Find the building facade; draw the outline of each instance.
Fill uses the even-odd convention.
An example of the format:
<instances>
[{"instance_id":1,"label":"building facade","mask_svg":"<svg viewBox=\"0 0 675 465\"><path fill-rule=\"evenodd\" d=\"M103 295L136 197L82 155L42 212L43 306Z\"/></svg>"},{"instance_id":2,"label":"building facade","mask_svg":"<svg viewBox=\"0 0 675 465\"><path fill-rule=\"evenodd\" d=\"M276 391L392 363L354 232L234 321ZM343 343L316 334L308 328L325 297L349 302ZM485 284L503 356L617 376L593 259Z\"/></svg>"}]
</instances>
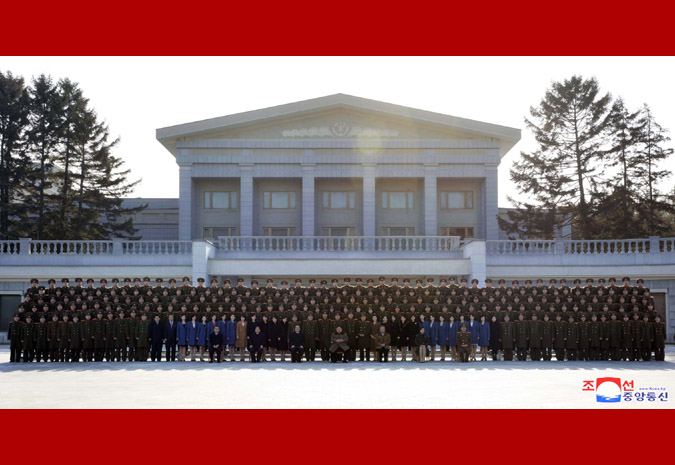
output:
<instances>
[{"instance_id":1,"label":"building facade","mask_svg":"<svg viewBox=\"0 0 675 465\"><path fill-rule=\"evenodd\" d=\"M0 241L0 332L32 279L91 277L96 279L117 277L214 278L268 279L348 277L426 278L455 277L503 279L632 277L645 279L667 321L670 341L675 331L675 239L654 237L628 240L585 241L566 239L547 240L508 240L500 233L496 217L507 213L498 209L498 169L501 159L520 139L520 130L340 94L160 129L155 136L175 157L179 168L179 199L126 199L126 206L149 205L133 218L143 240L77 241Z\"/></svg>"}]
</instances>

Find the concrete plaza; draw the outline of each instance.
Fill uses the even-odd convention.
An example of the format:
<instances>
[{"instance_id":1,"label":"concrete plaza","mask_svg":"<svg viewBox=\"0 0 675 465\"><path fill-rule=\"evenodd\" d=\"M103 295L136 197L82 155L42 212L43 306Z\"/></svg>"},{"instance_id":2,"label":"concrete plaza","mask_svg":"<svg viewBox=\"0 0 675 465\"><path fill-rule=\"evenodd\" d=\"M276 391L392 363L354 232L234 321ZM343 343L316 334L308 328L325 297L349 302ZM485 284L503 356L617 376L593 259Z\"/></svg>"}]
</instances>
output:
<instances>
[{"instance_id":1,"label":"concrete plaza","mask_svg":"<svg viewBox=\"0 0 675 465\"><path fill-rule=\"evenodd\" d=\"M667 346L666 362L476 362L461 364L452 362L404 363L398 362L385 364L354 362L348 364L269 362L256 365L240 361L211 364L203 362L119 363L54 363L10 364L8 345L0 346L0 408L7 408L637 408L673 408L675 391L675 345ZM633 381L637 393L641 388L662 389L669 393L667 401L622 401L614 404L596 403L595 392L582 391L584 381L603 377L616 377Z\"/></svg>"}]
</instances>

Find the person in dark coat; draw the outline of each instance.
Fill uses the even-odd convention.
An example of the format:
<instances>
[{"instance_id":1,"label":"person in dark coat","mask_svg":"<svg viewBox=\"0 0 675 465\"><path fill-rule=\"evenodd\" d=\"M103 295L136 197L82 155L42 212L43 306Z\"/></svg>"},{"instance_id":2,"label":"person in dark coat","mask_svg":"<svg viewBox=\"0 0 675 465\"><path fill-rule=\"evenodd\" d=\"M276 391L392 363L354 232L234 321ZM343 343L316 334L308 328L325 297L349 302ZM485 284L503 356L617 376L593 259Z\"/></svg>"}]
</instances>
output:
<instances>
[{"instance_id":1,"label":"person in dark coat","mask_svg":"<svg viewBox=\"0 0 675 465\"><path fill-rule=\"evenodd\" d=\"M37 362L44 361L48 361L48 352L49 347L48 342L48 324L44 313L39 316L39 322L35 326L36 333L35 338L35 357Z\"/></svg>"},{"instance_id":2,"label":"person in dark coat","mask_svg":"<svg viewBox=\"0 0 675 465\"><path fill-rule=\"evenodd\" d=\"M300 325L296 323L294 331L291 334L289 340L289 346L291 353L291 363L300 363L302 360L302 356L304 349L304 336L301 331Z\"/></svg>"},{"instance_id":3,"label":"person in dark coat","mask_svg":"<svg viewBox=\"0 0 675 465\"><path fill-rule=\"evenodd\" d=\"M35 355L35 348L36 336L35 325L33 324L31 314L25 316L25 321L22 325L21 339L23 354L22 358L23 362L33 362Z\"/></svg>"},{"instance_id":4,"label":"person in dark coat","mask_svg":"<svg viewBox=\"0 0 675 465\"><path fill-rule=\"evenodd\" d=\"M478 333L478 343L481 349L481 361L487 361L487 352L490 342L490 326L488 322L486 322L486 317L484 314L480 316L480 321L476 329Z\"/></svg>"},{"instance_id":5,"label":"person in dark coat","mask_svg":"<svg viewBox=\"0 0 675 465\"><path fill-rule=\"evenodd\" d=\"M508 314L504 315L504 320L501 324L500 329L500 342L503 350L504 356L504 361L513 361L513 352L515 344L516 332L514 323L510 321L510 318Z\"/></svg>"},{"instance_id":6,"label":"person in dark coat","mask_svg":"<svg viewBox=\"0 0 675 465\"><path fill-rule=\"evenodd\" d=\"M419 332L415 338L415 352L417 355L417 360L422 363L426 362L427 346L429 343L429 337L425 334L425 330L423 326L419 328Z\"/></svg>"},{"instance_id":7,"label":"person in dark coat","mask_svg":"<svg viewBox=\"0 0 675 465\"><path fill-rule=\"evenodd\" d=\"M248 348L250 352L251 362L256 363L260 362L264 348L265 342L265 337L262 332L259 326L256 325L254 330L249 339L249 343Z\"/></svg>"},{"instance_id":8,"label":"person in dark coat","mask_svg":"<svg viewBox=\"0 0 675 465\"><path fill-rule=\"evenodd\" d=\"M158 314L154 316L154 321L151 322L149 330L149 336L151 344L151 356L150 354L151 361L161 361L162 353L162 349L164 333L164 328L159 315Z\"/></svg>"},{"instance_id":9,"label":"person in dark coat","mask_svg":"<svg viewBox=\"0 0 675 465\"><path fill-rule=\"evenodd\" d=\"M209 337L209 363L213 363L214 355L216 356L216 360L219 364L221 361L221 356L223 349L224 340L223 335L220 331L220 327L216 325L213 329L213 333Z\"/></svg>"},{"instance_id":10,"label":"person in dark coat","mask_svg":"<svg viewBox=\"0 0 675 465\"><path fill-rule=\"evenodd\" d=\"M166 361L175 361L176 357L177 331L177 325L174 321L174 314L168 315L168 321L164 325L164 334L163 336L166 353Z\"/></svg>"},{"instance_id":11,"label":"person in dark coat","mask_svg":"<svg viewBox=\"0 0 675 465\"><path fill-rule=\"evenodd\" d=\"M235 358L236 345L235 347L236 339L236 328L237 324L236 319L236 315L233 313L231 313L229 318L226 323L225 334L224 333L225 344L227 344L230 358L230 361L235 361L234 356Z\"/></svg>"},{"instance_id":12,"label":"person in dark coat","mask_svg":"<svg viewBox=\"0 0 675 465\"><path fill-rule=\"evenodd\" d=\"M493 315L490 320L490 330L489 345L492 356L493 361L499 360L499 352L501 348L500 338L501 332L501 325L497 318L497 316Z\"/></svg>"},{"instance_id":13,"label":"person in dark coat","mask_svg":"<svg viewBox=\"0 0 675 465\"><path fill-rule=\"evenodd\" d=\"M7 338L10 342L10 363L17 363L21 361L21 351L22 347L21 340L21 326L22 324L18 313L15 313L13 319L13 321L9 323L8 334Z\"/></svg>"},{"instance_id":14,"label":"person in dark coat","mask_svg":"<svg viewBox=\"0 0 675 465\"><path fill-rule=\"evenodd\" d=\"M184 314L181 315L181 320L176 326L176 336L178 348L179 356L179 361L185 361L188 343L188 329L187 316Z\"/></svg>"}]
</instances>

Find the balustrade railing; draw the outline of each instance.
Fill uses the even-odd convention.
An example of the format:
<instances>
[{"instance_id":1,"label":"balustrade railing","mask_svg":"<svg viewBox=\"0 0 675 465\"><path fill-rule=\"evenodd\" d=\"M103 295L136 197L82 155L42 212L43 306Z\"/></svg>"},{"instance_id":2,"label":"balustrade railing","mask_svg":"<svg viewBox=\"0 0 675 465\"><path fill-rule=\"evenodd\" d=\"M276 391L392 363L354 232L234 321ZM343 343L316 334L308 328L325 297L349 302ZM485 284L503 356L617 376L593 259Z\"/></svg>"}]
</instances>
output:
<instances>
[{"instance_id":1,"label":"balustrade railing","mask_svg":"<svg viewBox=\"0 0 675 465\"><path fill-rule=\"evenodd\" d=\"M136 241L120 240L66 241L21 239L12 241L0 241L0 256L5 255L183 255L192 253L192 241Z\"/></svg>"},{"instance_id":2,"label":"balustrade railing","mask_svg":"<svg viewBox=\"0 0 675 465\"><path fill-rule=\"evenodd\" d=\"M331 252L376 251L396 252L401 251L426 252L437 252L459 250L461 242L458 236L322 236L231 236L227 237L223 236L218 238L217 245L220 249L228 252L251 251L263 252L270 251L286 251L290 252L299 251Z\"/></svg>"}]
</instances>

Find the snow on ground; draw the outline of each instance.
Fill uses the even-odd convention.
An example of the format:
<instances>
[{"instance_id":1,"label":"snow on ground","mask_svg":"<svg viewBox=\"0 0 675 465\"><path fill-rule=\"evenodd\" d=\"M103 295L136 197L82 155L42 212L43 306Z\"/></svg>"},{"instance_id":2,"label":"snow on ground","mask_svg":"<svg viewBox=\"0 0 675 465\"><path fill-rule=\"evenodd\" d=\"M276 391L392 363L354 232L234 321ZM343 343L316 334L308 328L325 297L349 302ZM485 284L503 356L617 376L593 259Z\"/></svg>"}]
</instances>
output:
<instances>
[{"instance_id":1,"label":"snow on ground","mask_svg":"<svg viewBox=\"0 0 675 465\"><path fill-rule=\"evenodd\" d=\"M668 345L665 362L477 362L465 364L435 361L423 364L408 362L334 364L319 362L296 364L276 362L253 364L238 361L213 364L203 362L119 363L54 363L10 364L8 345L0 347L0 408L637 408L673 408L675 404L675 346ZM640 388L665 388L669 397L667 401L620 402L613 404L596 403L595 392L582 391L584 381L601 377L616 377L634 381L636 391Z\"/></svg>"}]
</instances>

